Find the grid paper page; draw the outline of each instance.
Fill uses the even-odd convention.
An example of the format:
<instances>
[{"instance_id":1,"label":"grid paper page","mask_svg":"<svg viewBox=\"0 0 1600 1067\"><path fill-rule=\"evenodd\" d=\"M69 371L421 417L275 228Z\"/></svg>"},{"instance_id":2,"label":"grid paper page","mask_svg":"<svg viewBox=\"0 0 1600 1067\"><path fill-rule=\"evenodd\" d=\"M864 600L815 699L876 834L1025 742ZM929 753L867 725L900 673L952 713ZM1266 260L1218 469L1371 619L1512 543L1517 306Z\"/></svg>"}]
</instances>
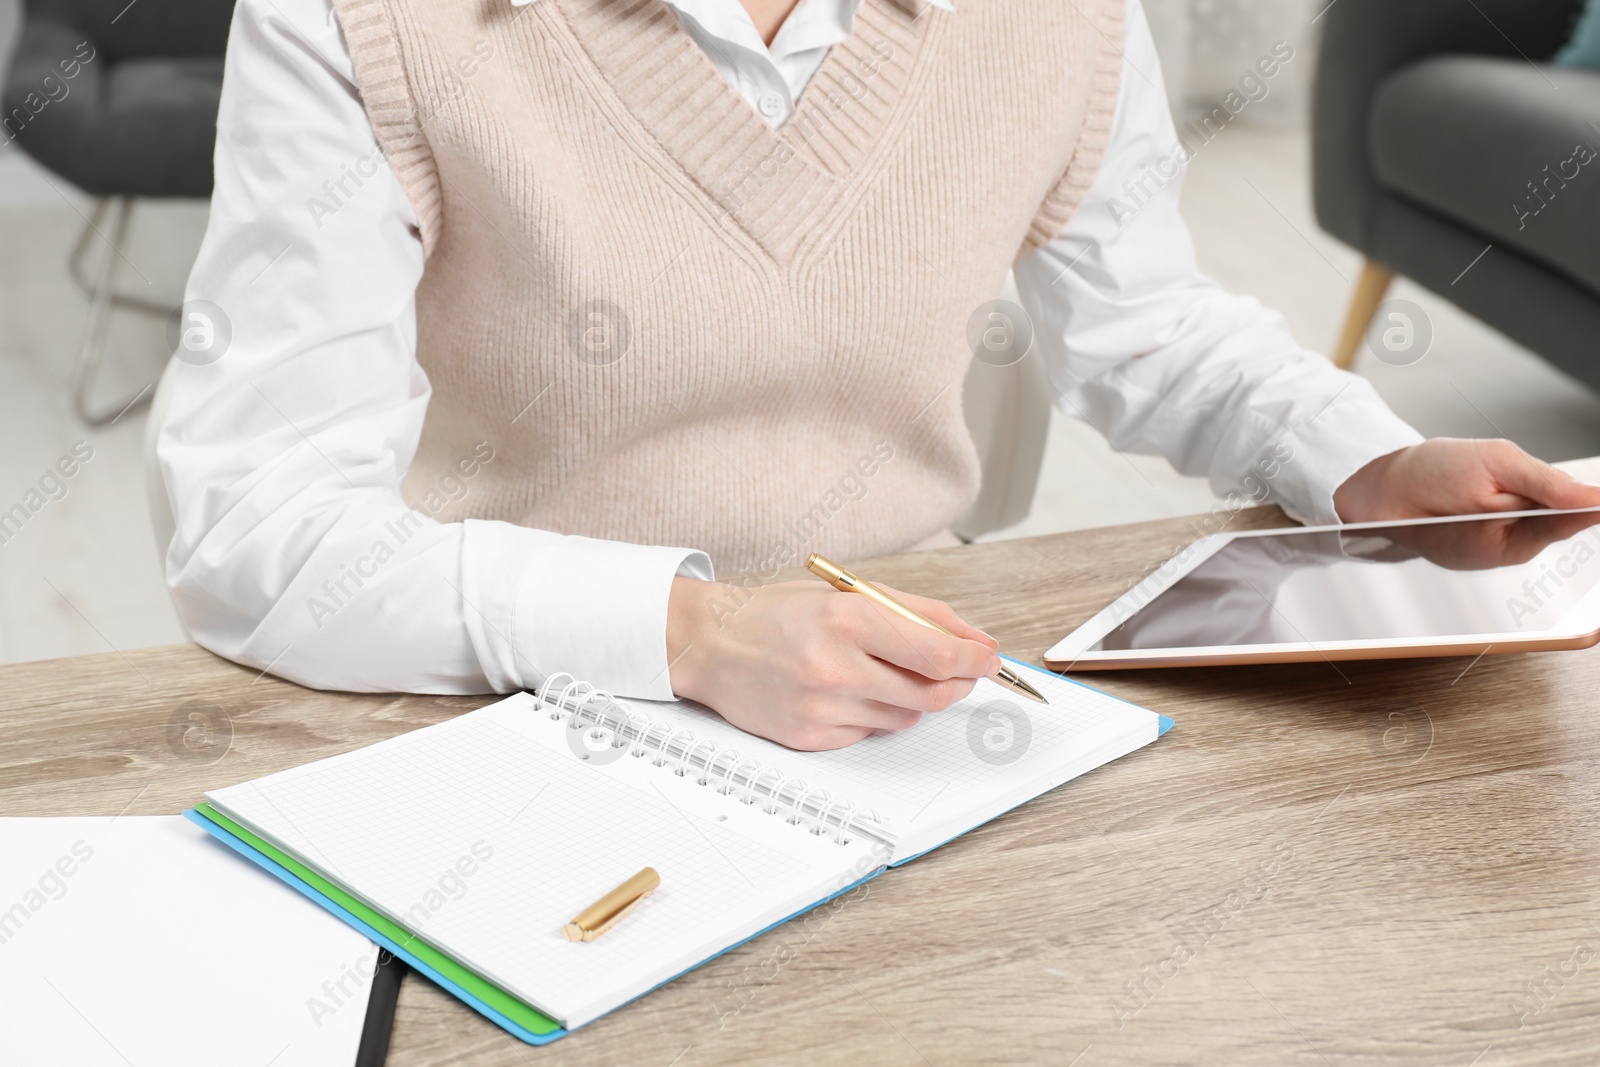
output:
<instances>
[{"instance_id":1,"label":"grid paper page","mask_svg":"<svg viewBox=\"0 0 1600 1067\"><path fill-rule=\"evenodd\" d=\"M643 758L596 768L565 749L564 724L515 699L351 754L216 792L212 802L304 859L429 941L571 1027L604 1012L860 876L850 872L855 852L689 784ZM645 866L657 868L663 885L618 926L594 942L573 944L561 935L563 923ZM733 808L720 823L708 803Z\"/></svg>"},{"instance_id":2,"label":"grid paper page","mask_svg":"<svg viewBox=\"0 0 1600 1067\"><path fill-rule=\"evenodd\" d=\"M701 706L685 702L625 701L654 715L688 724L698 737L707 737L749 756L879 811L897 833L930 808L947 813L1035 772L1041 765L1070 763L1124 735L1143 732L1154 738L1157 715L1099 692L1041 672L1026 671L1027 678L1049 699L1049 705L1036 705L987 680L981 680L968 697L942 712L927 715L912 729L865 739L842 749L823 752L798 752L743 732Z\"/></svg>"}]
</instances>

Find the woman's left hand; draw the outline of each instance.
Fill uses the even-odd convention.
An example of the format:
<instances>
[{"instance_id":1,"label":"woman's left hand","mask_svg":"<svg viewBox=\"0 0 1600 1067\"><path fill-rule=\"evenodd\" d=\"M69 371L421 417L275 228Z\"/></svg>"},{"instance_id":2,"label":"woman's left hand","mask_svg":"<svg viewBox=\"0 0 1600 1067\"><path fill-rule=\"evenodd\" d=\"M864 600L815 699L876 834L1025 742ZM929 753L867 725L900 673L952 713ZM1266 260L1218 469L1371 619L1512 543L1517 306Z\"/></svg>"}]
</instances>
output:
<instances>
[{"instance_id":1,"label":"woman's left hand","mask_svg":"<svg viewBox=\"0 0 1600 1067\"><path fill-rule=\"evenodd\" d=\"M1345 481L1333 495L1339 518L1346 523L1550 508L1564 509L1600 506L1600 486L1584 482L1532 456L1508 440L1435 438L1388 454L1370 462Z\"/></svg>"}]
</instances>

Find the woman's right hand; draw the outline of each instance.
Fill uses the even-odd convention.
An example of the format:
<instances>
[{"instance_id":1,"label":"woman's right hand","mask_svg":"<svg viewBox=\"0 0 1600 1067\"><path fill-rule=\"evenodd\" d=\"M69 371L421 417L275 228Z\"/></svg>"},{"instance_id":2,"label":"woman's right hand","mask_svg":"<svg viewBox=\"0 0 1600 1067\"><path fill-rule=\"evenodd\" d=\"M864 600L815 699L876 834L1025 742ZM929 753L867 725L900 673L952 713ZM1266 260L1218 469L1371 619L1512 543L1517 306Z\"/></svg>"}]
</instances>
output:
<instances>
[{"instance_id":1,"label":"woman's right hand","mask_svg":"<svg viewBox=\"0 0 1600 1067\"><path fill-rule=\"evenodd\" d=\"M910 728L924 714L940 712L970 693L978 678L995 675L1002 668L993 638L962 621L945 603L890 590L904 604L952 631L953 637L906 620L861 596L842 593L819 581L798 581L746 588L678 576L669 597L667 649L673 693L707 705L737 727L798 750L840 749L873 733Z\"/></svg>"}]
</instances>

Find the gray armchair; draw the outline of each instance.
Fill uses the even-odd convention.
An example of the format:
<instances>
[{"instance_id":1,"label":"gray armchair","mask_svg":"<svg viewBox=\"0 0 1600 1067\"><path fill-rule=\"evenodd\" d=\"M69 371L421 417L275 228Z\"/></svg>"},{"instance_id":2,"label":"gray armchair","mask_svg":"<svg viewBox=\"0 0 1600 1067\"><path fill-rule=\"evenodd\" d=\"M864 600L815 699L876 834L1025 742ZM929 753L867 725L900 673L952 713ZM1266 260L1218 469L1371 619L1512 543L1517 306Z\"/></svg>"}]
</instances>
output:
<instances>
[{"instance_id":1,"label":"gray armchair","mask_svg":"<svg viewBox=\"0 0 1600 1067\"><path fill-rule=\"evenodd\" d=\"M1579 0L1342 0L1328 8L1313 104L1313 192L1318 223L1368 257L1334 358L1342 367L1351 365L1370 321L1396 273L1420 283L1592 387L1600 388L1600 157L1580 162L1590 151L1600 151L1600 73L1551 67L1546 60L1563 45L1583 4Z\"/></svg>"},{"instance_id":2,"label":"gray armchair","mask_svg":"<svg viewBox=\"0 0 1600 1067\"><path fill-rule=\"evenodd\" d=\"M95 409L87 396L100 362L113 305L166 316L172 308L117 291L116 280L133 197L208 197L212 187L212 154L232 0L27 0L22 28L0 98L0 141L14 141L46 168L98 199L69 257L69 272L91 302L73 373L73 401L81 420L100 426L149 397L150 386L132 399ZM91 246L104 244L94 279L86 277L84 261Z\"/></svg>"}]
</instances>

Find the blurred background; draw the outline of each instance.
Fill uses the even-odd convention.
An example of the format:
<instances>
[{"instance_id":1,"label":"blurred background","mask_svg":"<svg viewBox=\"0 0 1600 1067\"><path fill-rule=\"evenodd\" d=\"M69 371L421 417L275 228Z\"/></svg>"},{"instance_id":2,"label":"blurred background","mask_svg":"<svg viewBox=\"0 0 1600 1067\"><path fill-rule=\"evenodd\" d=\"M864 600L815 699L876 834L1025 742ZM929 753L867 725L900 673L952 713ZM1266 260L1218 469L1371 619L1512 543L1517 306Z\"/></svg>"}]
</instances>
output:
<instances>
[{"instance_id":1,"label":"blurred background","mask_svg":"<svg viewBox=\"0 0 1600 1067\"><path fill-rule=\"evenodd\" d=\"M0 544L0 663L166 644L185 639L164 587L149 518L142 452L147 414L140 404L118 411L154 383L170 351L165 316L113 304L107 314L101 363L85 382L84 409L104 424L89 426L74 404L74 370L115 213L96 216L97 199L8 140L0 149L0 512L21 500L62 457L91 448L60 499L50 500ZM1264 98L1250 103L1189 164L1182 202L1205 271L1235 291L1253 294L1285 315L1301 344L1333 352L1363 268L1364 254L1323 231L1312 208L1313 89L1323 37L1336 18L1381 18L1361 0L1146 0L1174 112L1182 119L1213 113L1250 69L1281 40L1295 50ZM1600 454L1600 397L1552 363L1486 325L1453 302L1407 277L1429 278L1404 267L1387 297L1414 303L1433 338L1424 358L1405 364L1358 349L1354 365L1403 417L1428 435L1507 436L1549 461ZM1025 520L982 535L986 540L1201 512L1214 502L1205 483L1175 475L1162 459L1114 454L1092 429L1052 411L1036 495ZM117 292L157 307L176 307L207 219L204 199L158 196L135 199L116 267ZM20 0L0 0L0 82L10 81L29 50L14 55L25 20ZM69 256L92 217L79 284L68 270ZM1484 36L1510 7L1483 0ZM1474 248L1501 240L1487 222L1482 233L1463 238ZM1553 3L1551 17L1571 23L1576 3ZM1453 49L1476 47L1442 29L1438 37ZM1509 26L1507 42L1545 31ZM188 79L207 76L203 62L179 72ZM1526 64L1538 76L1550 46ZM1530 162L1527 177L1536 178L1547 157ZM1360 21L1342 31L1359 40ZM1476 5L1455 5L1471 20ZM1394 28L1413 37L1429 30ZM174 0L136 0L156 7Z\"/></svg>"}]
</instances>

